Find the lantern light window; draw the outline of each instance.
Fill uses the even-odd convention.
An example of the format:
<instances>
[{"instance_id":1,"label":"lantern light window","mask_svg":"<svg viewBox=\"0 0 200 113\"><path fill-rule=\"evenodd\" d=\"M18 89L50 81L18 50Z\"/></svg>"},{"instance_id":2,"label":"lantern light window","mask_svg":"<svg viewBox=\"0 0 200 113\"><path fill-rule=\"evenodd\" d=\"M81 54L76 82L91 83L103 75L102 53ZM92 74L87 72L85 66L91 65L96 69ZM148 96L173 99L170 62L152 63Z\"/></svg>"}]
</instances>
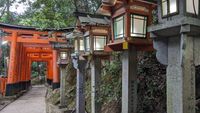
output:
<instances>
[{"instance_id":1,"label":"lantern light window","mask_svg":"<svg viewBox=\"0 0 200 113\"><path fill-rule=\"evenodd\" d=\"M117 39L124 37L124 32L125 34L124 29L124 16L121 16L114 19L114 38Z\"/></svg>"},{"instance_id":2,"label":"lantern light window","mask_svg":"<svg viewBox=\"0 0 200 113\"><path fill-rule=\"evenodd\" d=\"M191 13L197 15L199 14L199 0L186 0L186 8L188 13Z\"/></svg>"},{"instance_id":3,"label":"lantern light window","mask_svg":"<svg viewBox=\"0 0 200 113\"><path fill-rule=\"evenodd\" d=\"M76 39L75 38L74 43L75 50L77 53L78 49L78 40Z\"/></svg>"},{"instance_id":4,"label":"lantern light window","mask_svg":"<svg viewBox=\"0 0 200 113\"><path fill-rule=\"evenodd\" d=\"M106 36L94 36L94 50L104 50L104 46L106 45Z\"/></svg>"},{"instance_id":5,"label":"lantern light window","mask_svg":"<svg viewBox=\"0 0 200 113\"><path fill-rule=\"evenodd\" d=\"M60 59L63 60L67 59L67 52L60 52Z\"/></svg>"},{"instance_id":6,"label":"lantern light window","mask_svg":"<svg viewBox=\"0 0 200 113\"><path fill-rule=\"evenodd\" d=\"M147 17L146 16L142 16L133 14L131 14L131 36L133 37L137 37L146 38L147 28Z\"/></svg>"},{"instance_id":7,"label":"lantern light window","mask_svg":"<svg viewBox=\"0 0 200 113\"><path fill-rule=\"evenodd\" d=\"M85 47L86 47L86 51L90 51L90 37L88 35L86 38L86 42Z\"/></svg>"},{"instance_id":8,"label":"lantern light window","mask_svg":"<svg viewBox=\"0 0 200 113\"><path fill-rule=\"evenodd\" d=\"M84 43L83 39L76 39L74 40L75 52L81 51L84 51Z\"/></svg>"},{"instance_id":9,"label":"lantern light window","mask_svg":"<svg viewBox=\"0 0 200 113\"><path fill-rule=\"evenodd\" d=\"M167 16L171 14L177 13L178 11L178 5L177 0L162 0L162 15L163 17Z\"/></svg>"},{"instance_id":10,"label":"lantern light window","mask_svg":"<svg viewBox=\"0 0 200 113\"><path fill-rule=\"evenodd\" d=\"M84 43L83 39L80 39L80 51L84 51Z\"/></svg>"}]
</instances>

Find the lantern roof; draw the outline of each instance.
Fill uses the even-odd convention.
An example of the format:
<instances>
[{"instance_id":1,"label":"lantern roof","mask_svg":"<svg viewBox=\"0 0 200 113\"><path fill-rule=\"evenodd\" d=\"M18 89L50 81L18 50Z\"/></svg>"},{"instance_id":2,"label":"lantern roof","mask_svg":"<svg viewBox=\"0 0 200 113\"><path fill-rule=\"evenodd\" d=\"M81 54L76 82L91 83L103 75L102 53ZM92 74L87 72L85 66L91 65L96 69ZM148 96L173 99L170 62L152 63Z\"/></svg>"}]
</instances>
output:
<instances>
[{"instance_id":1,"label":"lantern roof","mask_svg":"<svg viewBox=\"0 0 200 113\"><path fill-rule=\"evenodd\" d=\"M119 3L122 7L124 5L122 4L127 4L129 2L134 2L135 1L140 2L146 4L152 5L154 8L157 4L157 0L102 0L102 4L100 6L97 11L98 14L103 14L104 15L111 16L111 12L113 11L112 7L116 6L114 5L119 5Z\"/></svg>"},{"instance_id":2,"label":"lantern roof","mask_svg":"<svg viewBox=\"0 0 200 113\"><path fill-rule=\"evenodd\" d=\"M66 36L68 39L72 39L78 37L82 37L83 35L83 33L75 29L74 31L69 33L70 34L66 34Z\"/></svg>"},{"instance_id":3,"label":"lantern roof","mask_svg":"<svg viewBox=\"0 0 200 113\"><path fill-rule=\"evenodd\" d=\"M0 30L2 28L17 29L24 30L28 30L43 31L57 31L70 32L74 30L74 27L61 28L57 29L55 28L51 28L41 29L36 27L30 26L16 25L1 23L0 24Z\"/></svg>"},{"instance_id":4,"label":"lantern roof","mask_svg":"<svg viewBox=\"0 0 200 113\"><path fill-rule=\"evenodd\" d=\"M108 16L96 14L84 13L80 12L76 12L74 13L78 20L79 20L81 26L82 25L102 25L105 26L103 25L107 26L110 25L110 17Z\"/></svg>"},{"instance_id":5,"label":"lantern roof","mask_svg":"<svg viewBox=\"0 0 200 113\"><path fill-rule=\"evenodd\" d=\"M111 5L112 6L116 4L117 3L123 2L128 0L102 0L102 3L106 5ZM157 0L134 0L137 1L145 2L154 3L152 4L157 3Z\"/></svg>"}]
</instances>

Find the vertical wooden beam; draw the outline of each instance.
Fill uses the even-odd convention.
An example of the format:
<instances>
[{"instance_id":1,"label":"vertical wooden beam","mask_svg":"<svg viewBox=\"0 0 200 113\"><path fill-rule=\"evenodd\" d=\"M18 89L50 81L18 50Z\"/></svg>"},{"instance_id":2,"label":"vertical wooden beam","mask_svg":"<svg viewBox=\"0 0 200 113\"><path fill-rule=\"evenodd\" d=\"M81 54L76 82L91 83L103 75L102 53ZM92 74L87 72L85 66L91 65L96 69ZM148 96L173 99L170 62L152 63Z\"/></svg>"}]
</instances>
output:
<instances>
[{"instance_id":1,"label":"vertical wooden beam","mask_svg":"<svg viewBox=\"0 0 200 113\"><path fill-rule=\"evenodd\" d=\"M98 100L100 87L101 73L101 62L100 58L96 57L94 57L91 63L91 110L92 108L91 113L100 113L101 111L101 104Z\"/></svg>"},{"instance_id":2,"label":"vertical wooden beam","mask_svg":"<svg viewBox=\"0 0 200 113\"><path fill-rule=\"evenodd\" d=\"M20 91L21 89L22 91L22 86L21 83L22 85L21 78L21 71L22 61L23 60L22 57L23 52L22 54L23 50L22 52L22 47L21 43L18 43L18 47L17 56L17 61L16 65L17 69L17 75L16 73L17 77L18 85L20 86L18 86Z\"/></svg>"},{"instance_id":3,"label":"vertical wooden beam","mask_svg":"<svg viewBox=\"0 0 200 113\"><path fill-rule=\"evenodd\" d=\"M90 47L90 52L93 53L94 49L94 43L95 45L94 40L95 42L94 37L94 36L92 32L92 29L90 27L89 34L89 41L90 39L89 43Z\"/></svg>"},{"instance_id":4,"label":"vertical wooden beam","mask_svg":"<svg viewBox=\"0 0 200 113\"><path fill-rule=\"evenodd\" d=\"M53 89L59 88L60 86L60 79L59 74L58 71L59 73L59 68L57 62L57 51L55 50L53 50L53 84L52 85Z\"/></svg>"},{"instance_id":5,"label":"vertical wooden beam","mask_svg":"<svg viewBox=\"0 0 200 113\"><path fill-rule=\"evenodd\" d=\"M29 74L28 78L29 86L31 85L31 77L32 65L33 61L31 60L29 60L29 69L28 76Z\"/></svg>"},{"instance_id":6,"label":"vertical wooden beam","mask_svg":"<svg viewBox=\"0 0 200 113\"><path fill-rule=\"evenodd\" d=\"M26 59L26 52L24 47L23 49L23 57L22 58L24 62L22 62L22 74L21 81L25 82L26 80L26 76L25 78L26 74L25 73L26 61L27 57Z\"/></svg>"},{"instance_id":7,"label":"vertical wooden beam","mask_svg":"<svg viewBox=\"0 0 200 113\"><path fill-rule=\"evenodd\" d=\"M23 62L21 61L24 61L24 49L21 43L21 47L20 58L20 63L19 61L20 65L20 79L19 77L20 81L21 82L22 82L23 70Z\"/></svg>"},{"instance_id":8,"label":"vertical wooden beam","mask_svg":"<svg viewBox=\"0 0 200 113\"><path fill-rule=\"evenodd\" d=\"M111 24L112 22L111 27L111 35L112 33L111 38L112 43L113 43L115 39L114 29L114 25L113 22L114 24L114 19L111 19ZM113 31L112 32L112 30L113 30Z\"/></svg>"},{"instance_id":9,"label":"vertical wooden beam","mask_svg":"<svg viewBox=\"0 0 200 113\"><path fill-rule=\"evenodd\" d=\"M52 84L51 75L51 67L50 69L51 64L51 60L48 60L47 65L47 74L48 72L47 77L47 81L48 85L51 85Z\"/></svg>"},{"instance_id":10,"label":"vertical wooden beam","mask_svg":"<svg viewBox=\"0 0 200 113\"><path fill-rule=\"evenodd\" d=\"M126 38L130 37L130 32L131 34L130 29L131 25L130 27L131 24L130 13L127 8L126 11L127 12L124 16L124 28L125 36Z\"/></svg>"},{"instance_id":11,"label":"vertical wooden beam","mask_svg":"<svg viewBox=\"0 0 200 113\"><path fill-rule=\"evenodd\" d=\"M132 46L129 46L129 49L124 51L123 50L122 59L122 113L137 113L137 53L136 49Z\"/></svg>"},{"instance_id":12,"label":"vertical wooden beam","mask_svg":"<svg viewBox=\"0 0 200 113\"><path fill-rule=\"evenodd\" d=\"M15 80L17 84L16 86L18 91L20 90L20 63L21 49L21 44L19 43L17 43L16 50L16 60L14 68L15 67L16 68L15 75L15 77L16 75Z\"/></svg>"},{"instance_id":13,"label":"vertical wooden beam","mask_svg":"<svg viewBox=\"0 0 200 113\"><path fill-rule=\"evenodd\" d=\"M51 82L52 85L53 79L53 60L51 58L49 68L50 73L49 71L50 75L49 73L49 78Z\"/></svg>"},{"instance_id":14,"label":"vertical wooden beam","mask_svg":"<svg viewBox=\"0 0 200 113\"><path fill-rule=\"evenodd\" d=\"M15 75L14 73L15 77L16 75L15 80L17 84L17 89L19 86L19 68L18 70L19 66L17 65L19 60L19 55L20 49L19 48L20 44L18 43L17 42L16 51L16 61L14 67L16 68Z\"/></svg>"},{"instance_id":15,"label":"vertical wooden beam","mask_svg":"<svg viewBox=\"0 0 200 113\"><path fill-rule=\"evenodd\" d=\"M26 50L25 49L24 57L25 59L23 65L24 65L23 78L22 76L23 82L25 82L24 90L25 89L27 89L27 67L28 63L26 62L28 62L28 58Z\"/></svg>"},{"instance_id":16,"label":"vertical wooden beam","mask_svg":"<svg viewBox=\"0 0 200 113\"><path fill-rule=\"evenodd\" d=\"M10 52L10 59L9 63L8 76L7 84L6 89L6 96L11 96L17 93L17 85L16 81L17 83L16 78L17 78L16 73L16 66L15 68L16 64L16 56L17 40L17 32L13 32L12 34L12 38Z\"/></svg>"},{"instance_id":17,"label":"vertical wooden beam","mask_svg":"<svg viewBox=\"0 0 200 113\"><path fill-rule=\"evenodd\" d=\"M21 78L22 90L26 90L26 77L24 76L26 76L25 72L26 68L25 70L26 66L26 58L27 60L26 56L25 49L24 46L22 51L24 51L20 54L22 54L22 58L21 63L22 63L21 66L22 64L21 69ZM22 62L22 61L23 61L24 62Z\"/></svg>"},{"instance_id":18,"label":"vertical wooden beam","mask_svg":"<svg viewBox=\"0 0 200 113\"><path fill-rule=\"evenodd\" d=\"M28 89L30 87L31 83L31 72L32 64L32 60L28 58L27 61L27 65L25 66L27 66L26 70L27 68L26 75L26 89Z\"/></svg>"},{"instance_id":19,"label":"vertical wooden beam","mask_svg":"<svg viewBox=\"0 0 200 113\"><path fill-rule=\"evenodd\" d=\"M13 32L12 35L11 47L9 48L11 48L10 51L10 59L9 63L8 78L8 84L12 84L16 82L15 79L16 78L15 75L16 70L15 66L16 58L16 54L17 40L17 32Z\"/></svg>"}]
</instances>

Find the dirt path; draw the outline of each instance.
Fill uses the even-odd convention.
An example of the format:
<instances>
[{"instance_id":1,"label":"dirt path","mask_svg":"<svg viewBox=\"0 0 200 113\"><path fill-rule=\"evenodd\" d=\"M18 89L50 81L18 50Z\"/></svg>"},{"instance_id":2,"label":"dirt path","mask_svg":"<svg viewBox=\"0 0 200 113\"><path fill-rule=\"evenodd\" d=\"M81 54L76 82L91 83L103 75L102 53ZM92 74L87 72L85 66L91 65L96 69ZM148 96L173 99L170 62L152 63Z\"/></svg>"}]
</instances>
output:
<instances>
[{"instance_id":1,"label":"dirt path","mask_svg":"<svg viewBox=\"0 0 200 113\"><path fill-rule=\"evenodd\" d=\"M45 86L33 86L31 90L23 96L18 99L9 105L1 111L0 112L1 113L46 113L45 102L45 94L46 90Z\"/></svg>"}]
</instances>

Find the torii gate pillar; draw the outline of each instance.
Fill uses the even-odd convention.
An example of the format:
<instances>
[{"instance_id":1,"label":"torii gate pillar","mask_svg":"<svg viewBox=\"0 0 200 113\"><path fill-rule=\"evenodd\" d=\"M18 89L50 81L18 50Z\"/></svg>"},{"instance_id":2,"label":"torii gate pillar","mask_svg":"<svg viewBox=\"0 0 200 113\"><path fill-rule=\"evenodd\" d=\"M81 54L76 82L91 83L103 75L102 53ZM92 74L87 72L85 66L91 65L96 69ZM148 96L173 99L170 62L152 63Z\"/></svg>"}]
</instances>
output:
<instances>
[{"instance_id":1,"label":"torii gate pillar","mask_svg":"<svg viewBox=\"0 0 200 113\"><path fill-rule=\"evenodd\" d=\"M58 69L59 70L57 62L57 57L58 55L56 50L53 50L53 79L52 88L55 89L60 88L60 79L58 71L59 73Z\"/></svg>"},{"instance_id":2,"label":"torii gate pillar","mask_svg":"<svg viewBox=\"0 0 200 113\"><path fill-rule=\"evenodd\" d=\"M17 32L13 32L12 35L11 47L10 54L9 68L8 73L8 79L7 83L8 82L6 86L6 96L10 96L16 94L17 92L17 88L18 86L16 78L17 78L16 72L15 74L17 68L16 67L16 56L17 40Z\"/></svg>"}]
</instances>

